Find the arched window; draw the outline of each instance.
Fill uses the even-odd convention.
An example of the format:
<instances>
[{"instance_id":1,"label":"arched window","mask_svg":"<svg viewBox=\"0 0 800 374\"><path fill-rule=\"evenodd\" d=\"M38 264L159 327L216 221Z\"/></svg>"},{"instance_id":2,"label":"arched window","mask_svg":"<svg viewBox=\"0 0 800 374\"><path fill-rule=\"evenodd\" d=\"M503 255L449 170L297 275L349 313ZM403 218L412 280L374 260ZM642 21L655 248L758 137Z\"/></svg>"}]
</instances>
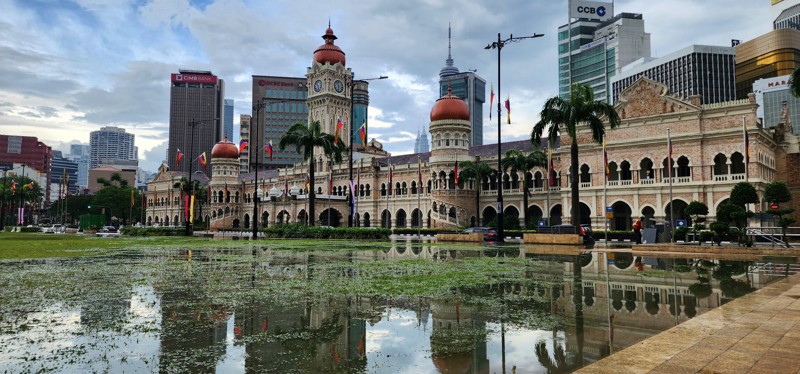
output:
<instances>
[{"instance_id":1,"label":"arched window","mask_svg":"<svg viewBox=\"0 0 800 374\"><path fill-rule=\"evenodd\" d=\"M618 181L619 179L619 170L617 163L612 161L608 164L609 178L608 176L609 181Z\"/></svg>"},{"instance_id":2,"label":"arched window","mask_svg":"<svg viewBox=\"0 0 800 374\"><path fill-rule=\"evenodd\" d=\"M627 161L623 161L620 165L620 179L625 181L632 180L631 166L629 162Z\"/></svg>"},{"instance_id":3,"label":"arched window","mask_svg":"<svg viewBox=\"0 0 800 374\"><path fill-rule=\"evenodd\" d=\"M648 158L643 158L640 163L640 180L651 180L655 178L654 174L653 165L653 161Z\"/></svg>"},{"instance_id":4,"label":"arched window","mask_svg":"<svg viewBox=\"0 0 800 374\"><path fill-rule=\"evenodd\" d=\"M677 167L677 174L675 174L679 177L687 177L691 176L691 171L689 158L685 156L681 156L677 161L678 166Z\"/></svg>"},{"instance_id":5,"label":"arched window","mask_svg":"<svg viewBox=\"0 0 800 374\"><path fill-rule=\"evenodd\" d=\"M417 190L417 185L416 181L412 181L411 184L411 194L416 195L418 193Z\"/></svg>"},{"instance_id":6,"label":"arched window","mask_svg":"<svg viewBox=\"0 0 800 374\"><path fill-rule=\"evenodd\" d=\"M729 168L727 162L727 156L719 152L714 158L713 173L716 177L717 176L727 175L729 172Z\"/></svg>"},{"instance_id":7,"label":"arched window","mask_svg":"<svg viewBox=\"0 0 800 374\"><path fill-rule=\"evenodd\" d=\"M543 174L539 171L534 172L533 180L533 184L534 188L539 189L543 188L544 184L543 178Z\"/></svg>"},{"instance_id":8,"label":"arched window","mask_svg":"<svg viewBox=\"0 0 800 374\"><path fill-rule=\"evenodd\" d=\"M744 157L740 152L736 152L731 155L730 161L731 159L731 174L746 174L744 159Z\"/></svg>"},{"instance_id":9,"label":"arched window","mask_svg":"<svg viewBox=\"0 0 800 374\"><path fill-rule=\"evenodd\" d=\"M370 186L368 183L366 186L366 193L365 191L366 196L370 196L371 194Z\"/></svg>"},{"instance_id":10,"label":"arched window","mask_svg":"<svg viewBox=\"0 0 800 374\"><path fill-rule=\"evenodd\" d=\"M580 169L580 182L583 183L591 183L591 178L590 169L588 165L587 164L583 164Z\"/></svg>"},{"instance_id":11,"label":"arched window","mask_svg":"<svg viewBox=\"0 0 800 374\"><path fill-rule=\"evenodd\" d=\"M380 192L380 196L386 196L387 192L386 188L386 184L385 183L381 183Z\"/></svg>"}]
</instances>

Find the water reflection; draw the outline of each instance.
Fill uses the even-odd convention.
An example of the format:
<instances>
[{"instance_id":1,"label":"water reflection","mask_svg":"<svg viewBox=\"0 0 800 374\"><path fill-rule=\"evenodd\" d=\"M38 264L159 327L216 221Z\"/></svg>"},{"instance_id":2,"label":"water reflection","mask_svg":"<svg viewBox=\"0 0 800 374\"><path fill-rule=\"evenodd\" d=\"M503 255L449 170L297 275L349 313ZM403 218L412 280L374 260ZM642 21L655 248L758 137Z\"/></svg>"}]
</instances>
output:
<instances>
[{"instance_id":1,"label":"water reflection","mask_svg":"<svg viewBox=\"0 0 800 374\"><path fill-rule=\"evenodd\" d=\"M459 373L568 372L685 321L789 274L789 266L757 259L747 262L707 259L638 257L629 252L592 252L561 254L556 250L533 251L510 245L455 249L428 243L399 242L386 246L350 251L285 250L274 245L192 251L186 248L134 251L106 258L29 262L0 263L0 350L0 362L11 372L41 371L212 372L454 372Z\"/></svg>"}]
</instances>

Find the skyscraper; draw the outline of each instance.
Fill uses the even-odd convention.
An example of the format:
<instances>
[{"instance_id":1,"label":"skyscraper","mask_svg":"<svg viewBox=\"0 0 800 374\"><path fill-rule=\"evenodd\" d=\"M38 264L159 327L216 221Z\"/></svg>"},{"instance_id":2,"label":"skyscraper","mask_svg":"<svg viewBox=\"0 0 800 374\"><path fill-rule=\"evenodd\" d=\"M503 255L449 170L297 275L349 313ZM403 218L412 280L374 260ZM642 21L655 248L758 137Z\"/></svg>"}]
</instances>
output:
<instances>
[{"instance_id":1,"label":"skyscraper","mask_svg":"<svg viewBox=\"0 0 800 374\"><path fill-rule=\"evenodd\" d=\"M179 74L171 74L170 115L170 120L167 164L172 168L188 173L190 169L210 174L199 165L198 157L205 152L206 157L210 157L212 147L223 138L222 122L224 90L224 81L208 71L179 70ZM175 165L178 148L185 155L179 166Z\"/></svg>"},{"instance_id":2,"label":"skyscraper","mask_svg":"<svg viewBox=\"0 0 800 374\"><path fill-rule=\"evenodd\" d=\"M650 34L644 31L644 22L641 14L627 13L622 13L607 20L595 24L591 42L580 45L567 56L567 65L560 65L560 95L565 98L569 91L569 83L578 83L587 85L593 89L596 99L612 103L610 84L611 78L620 72L622 67L639 59L650 57ZM587 25L579 27L580 32L588 32L592 27ZM577 41L583 44L587 39L581 36ZM567 33L568 26L562 26L559 30L559 37L563 27ZM572 66L568 71L565 66Z\"/></svg>"},{"instance_id":3,"label":"skyscraper","mask_svg":"<svg viewBox=\"0 0 800 374\"><path fill-rule=\"evenodd\" d=\"M474 70L469 70L465 72L461 72L454 65L451 53L451 30L448 26L448 56L446 60L446 65L440 71L439 75L440 97L447 95L448 89L452 88L452 94L464 100L466 103L470 112L470 121L472 126L471 133L471 141L470 146L476 146L483 145L483 105L486 100L485 80L476 74Z\"/></svg>"},{"instance_id":4,"label":"skyscraper","mask_svg":"<svg viewBox=\"0 0 800 374\"><path fill-rule=\"evenodd\" d=\"M51 201L56 200L61 197L65 196L67 192L63 187L66 186L70 194L74 194L78 193L78 169L79 165L75 162L63 157L61 152L54 150L53 153L53 159L51 165L50 184L55 185L50 188L51 194Z\"/></svg>"},{"instance_id":5,"label":"skyscraper","mask_svg":"<svg viewBox=\"0 0 800 374\"><path fill-rule=\"evenodd\" d=\"M122 128L110 126L106 126L96 131L90 132L90 169L102 165L138 165L138 149L135 145L135 135L128 133Z\"/></svg>"},{"instance_id":6,"label":"skyscraper","mask_svg":"<svg viewBox=\"0 0 800 374\"><path fill-rule=\"evenodd\" d=\"M792 28L790 29L800 30L800 0L772 0L772 5L771 5L774 18L773 24L773 28L776 29Z\"/></svg>"},{"instance_id":7,"label":"skyscraper","mask_svg":"<svg viewBox=\"0 0 800 374\"><path fill-rule=\"evenodd\" d=\"M789 28L777 29L736 46L735 66L736 82L736 95L738 99L745 99L752 90L752 85L756 80L764 78L772 78L791 74L800 63L800 31Z\"/></svg>"},{"instance_id":8,"label":"skyscraper","mask_svg":"<svg viewBox=\"0 0 800 374\"><path fill-rule=\"evenodd\" d=\"M252 75L252 103L266 98L266 105L258 114L254 111L252 115L247 152L243 156L249 166L254 162L250 160L250 151L256 146L260 147L260 167L264 169L274 169L294 165L302 160L301 156L292 148L288 148L284 151L280 151L277 145L280 140L292 125L296 123L307 123L308 113L306 102L308 91L305 78ZM273 144L273 155L271 160L264 148L271 140ZM254 139L256 131L260 139Z\"/></svg>"},{"instance_id":9,"label":"skyscraper","mask_svg":"<svg viewBox=\"0 0 800 374\"><path fill-rule=\"evenodd\" d=\"M620 73L612 78L612 88L614 103L618 98L620 93L635 82L639 77L644 76L668 86L671 94L686 99L692 96L700 95L703 104L723 102L735 99L735 47L714 46L693 45L656 59L641 59L624 67Z\"/></svg>"},{"instance_id":10,"label":"skyscraper","mask_svg":"<svg viewBox=\"0 0 800 374\"><path fill-rule=\"evenodd\" d=\"M427 131L418 132L418 134L415 143L414 149L414 153L424 153L430 151L430 146L429 141L427 135Z\"/></svg>"},{"instance_id":11,"label":"skyscraper","mask_svg":"<svg viewBox=\"0 0 800 374\"><path fill-rule=\"evenodd\" d=\"M229 140L233 141L234 137L233 128L234 104L234 100L230 99L224 99L224 115L223 136L228 138Z\"/></svg>"},{"instance_id":12,"label":"skyscraper","mask_svg":"<svg viewBox=\"0 0 800 374\"><path fill-rule=\"evenodd\" d=\"M243 173L249 172L249 156L251 148L249 144L250 140L251 120L251 115L247 114L240 114L240 145L242 141L247 142L248 145L243 148L239 155L240 167L240 171Z\"/></svg>"},{"instance_id":13,"label":"skyscraper","mask_svg":"<svg viewBox=\"0 0 800 374\"><path fill-rule=\"evenodd\" d=\"M70 153L67 157L78 165L77 177L76 182L78 187L82 189L88 187L88 173L91 153L90 152L90 146L82 144L70 144Z\"/></svg>"},{"instance_id":14,"label":"skyscraper","mask_svg":"<svg viewBox=\"0 0 800 374\"><path fill-rule=\"evenodd\" d=\"M363 124L367 123L369 100L369 82L356 80L353 89L353 124L352 128L353 132L352 136L353 142L356 148L363 147L369 142L368 133L368 124L365 128L364 142L362 142L361 137L359 133L359 129Z\"/></svg>"}]
</instances>

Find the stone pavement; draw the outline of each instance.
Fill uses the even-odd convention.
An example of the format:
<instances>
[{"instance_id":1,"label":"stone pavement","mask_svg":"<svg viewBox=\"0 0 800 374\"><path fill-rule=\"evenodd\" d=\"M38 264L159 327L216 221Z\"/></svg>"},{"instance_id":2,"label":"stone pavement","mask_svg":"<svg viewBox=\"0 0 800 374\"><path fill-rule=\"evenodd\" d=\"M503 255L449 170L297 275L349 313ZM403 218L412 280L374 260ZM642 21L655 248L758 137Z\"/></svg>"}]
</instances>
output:
<instances>
[{"instance_id":1,"label":"stone pavement","mask_svg":"<svg viewBox=\"0 0 800 374\"><path fill-rule=\"evenodd\" d=\"M692 319L583 368L577 373L697 373L800 373L800 274L796 274Z\"/></svg>"}]
</instances>

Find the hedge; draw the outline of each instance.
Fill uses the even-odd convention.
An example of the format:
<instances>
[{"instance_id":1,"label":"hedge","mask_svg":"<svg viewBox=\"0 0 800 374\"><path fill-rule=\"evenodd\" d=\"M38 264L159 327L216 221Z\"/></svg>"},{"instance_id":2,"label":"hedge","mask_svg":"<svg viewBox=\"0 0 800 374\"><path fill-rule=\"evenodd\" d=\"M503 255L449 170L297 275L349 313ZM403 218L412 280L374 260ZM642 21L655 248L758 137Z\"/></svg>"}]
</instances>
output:
<instances>
[{"instance_id":1,"label":"hedge","mask_svg":"<svg viewBox=\"0 0 800 374\"><path fill-rule=\"evenodd\" d=\"M140 237L159 236L185 236L185 228L153 227L141 227L127 226L122 229L122 234L128 236Z\"/></svg>"},{"instance_id":2,"label":"hedge","mask_svg":"<svg viewBox=\"0 0 800 374\"><path fill-rule=\"evenodd\" d=\"M593 238L596 240L606 239L606 232L608 232L608 240L624 240L626 239L631 240L635 240L633 231L621 230L593 230Z\"/></svg>"},{"instance_id":3,"label":"hedge","mask_svg":"<svg viewBox=\"0 0 800 374\"><path fill-rule=\"evenodd\" d=\"M395 228L393 231L394 234L399 235L415 235L419 232L423 235L437 235L441 233L459 233L463 230L453 229L442 229L420 228L421 229L413 228Z\"/></svg>"},{"instance_id":4,"label":"hedge","mask_svg":"<svg viewBox=\"0 0 800 374\"><path fill-rule=\"evenodd\" d=\"M18 226L20 227L14 226L5 226L4 231L7 232L11 232L18 227L19 231L17 232L26 233L36 233L41 232L41 228L39 227L30 227Z\"/></svg>"},{"instance_id":5,"label":"hedge","mask_svg":"<svg viewBox=\"0 0 800 374\"><path fill-rule=\"evenodd\" d=\"M339 228L326 228L315 226L309 226L298 224L286 224L284 225L278 225L260 230L266 238L276 238L297 239L301 238L308 239L359 239L388 240L391 230L383 228L363 228L357 227L349 228L345 227Z\"/></svg>"}]
</instances>

